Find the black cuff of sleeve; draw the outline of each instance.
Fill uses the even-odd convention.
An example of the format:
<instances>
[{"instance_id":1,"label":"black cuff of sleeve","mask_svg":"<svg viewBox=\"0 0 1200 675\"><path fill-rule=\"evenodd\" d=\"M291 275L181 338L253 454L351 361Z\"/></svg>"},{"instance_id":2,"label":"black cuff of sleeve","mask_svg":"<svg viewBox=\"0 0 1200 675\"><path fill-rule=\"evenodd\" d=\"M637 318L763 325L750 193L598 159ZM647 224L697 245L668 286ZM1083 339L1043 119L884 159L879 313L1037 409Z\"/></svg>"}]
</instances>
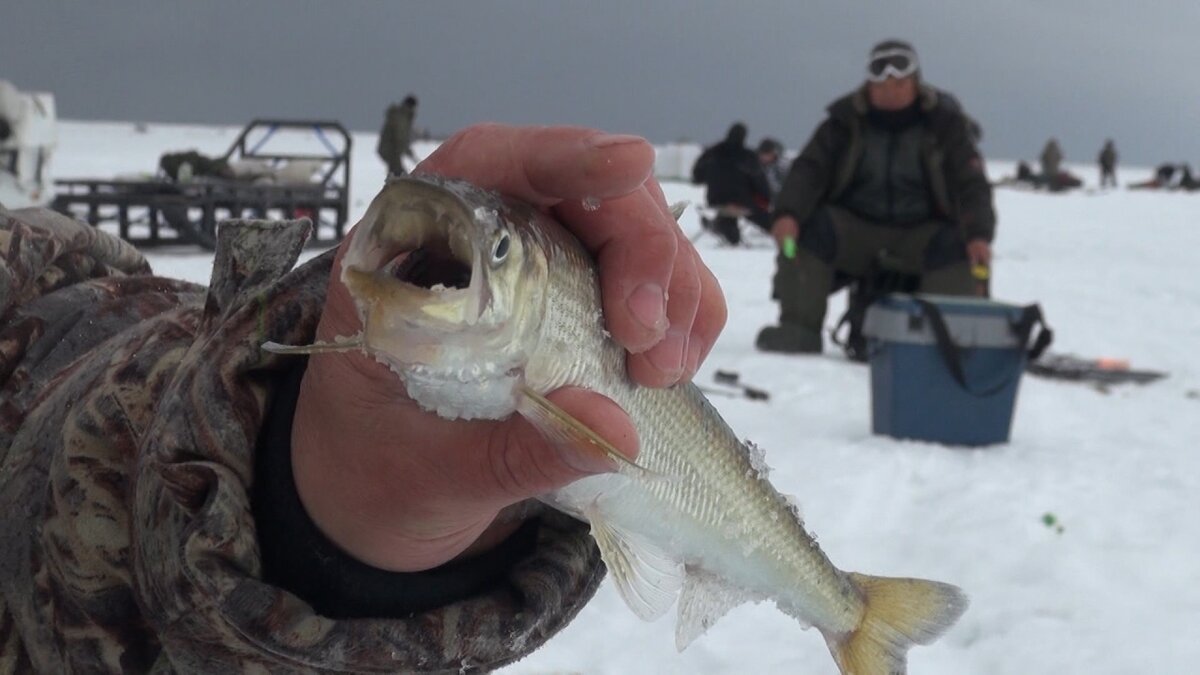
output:
<instances>
[{"instance_id":1,"label":"black cuff of sleeve","mask_svg":"<svg viewBox=\"0 0 1200 675\"><path fill-rule=\"evenodd\" d=\"M311 604L318 613L333 618L401 618L475 596L502 583L515 563L527 557L535 547L538 527L535 521L527 522L496 548L472 558L451 562L431 570L411 573L390 572L369 566L342 551L321 533L302 506L294 481L291 457L291 429L301 382L308 360L297 358L297 365L283 375L266 415L258 443L252 503L262 558L264 580L291 592Z\"/></svg>"}]
</instances>

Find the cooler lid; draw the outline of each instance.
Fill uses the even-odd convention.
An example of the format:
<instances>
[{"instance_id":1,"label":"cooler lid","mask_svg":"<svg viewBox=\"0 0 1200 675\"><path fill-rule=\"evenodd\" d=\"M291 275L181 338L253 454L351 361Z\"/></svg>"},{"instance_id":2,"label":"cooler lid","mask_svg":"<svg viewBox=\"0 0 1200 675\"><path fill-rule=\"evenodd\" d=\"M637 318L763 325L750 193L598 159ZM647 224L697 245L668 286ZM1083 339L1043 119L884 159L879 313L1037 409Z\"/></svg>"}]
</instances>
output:
<instances>
[{"instance_id":1,"label":"cooler lid","mask_svg":"<svg viewBox=\"0 0 1200 675\"><path fill-rule=\"evenodd\" d=\"M1025 311L1023 306L974 297L917 294L916 296L937 306L941 311L951 339L958 347L1025 348L1013 327ZM867 308L862 331L869 338L901 343L931 345L936 343L935 334L922 306L910 294L889 294Z\"/></svg>"}]
</instances>

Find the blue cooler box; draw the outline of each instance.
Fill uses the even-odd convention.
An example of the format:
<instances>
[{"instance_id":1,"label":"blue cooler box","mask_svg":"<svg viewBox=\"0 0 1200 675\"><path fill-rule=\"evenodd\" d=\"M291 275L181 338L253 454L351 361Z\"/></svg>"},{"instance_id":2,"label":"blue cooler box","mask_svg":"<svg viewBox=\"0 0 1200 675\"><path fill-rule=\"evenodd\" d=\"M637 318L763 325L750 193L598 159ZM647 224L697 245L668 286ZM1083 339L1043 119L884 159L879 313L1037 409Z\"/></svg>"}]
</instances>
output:
<instances>
[{"instance_id":1,"label":"blue cooler box","mask_svg":"<svg viewBox=\"0 0 1200 675\"><path fill-rule=\"evenodd\" d=\"M954 445L973 446L1003 443L1009 439L1019 381L1026 364L1028 344L1034 323L1042 323L1038 305L1020 306L971 297L893 294L880 299L868 309L864 321L871 372L873 433L901 438L922 440ZM1048 344L1050 333L1043 327L1038 350Z\"/></svg>"}]
</instances>

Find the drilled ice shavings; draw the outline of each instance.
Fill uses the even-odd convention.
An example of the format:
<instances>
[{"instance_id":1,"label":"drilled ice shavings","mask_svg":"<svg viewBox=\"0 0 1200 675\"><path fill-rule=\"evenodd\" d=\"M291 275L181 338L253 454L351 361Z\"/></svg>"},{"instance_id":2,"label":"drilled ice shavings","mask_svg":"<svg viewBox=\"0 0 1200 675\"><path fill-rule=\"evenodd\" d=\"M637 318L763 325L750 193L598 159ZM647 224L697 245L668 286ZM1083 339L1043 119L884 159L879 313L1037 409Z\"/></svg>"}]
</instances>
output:
<instances>
[{"instance_id":1,"label":"drilled ice shavings","mask_svg":"<svg viewBox=\"0 0 1200 675\"><path fill-rule=\"evenodd\" d=\"M747 470L747 477L756 477L762 480L767 479L770 471L765 459L765 451L760 447L751 441L747 440L744 443L746 449L746 453L750 466Z\"/></svg>"},{"instance_id":2,"label":"drilled ice shavings","mask_svg":"<svg viewBox=\"0 0 1200 675\"><path fill-rule=\"evenodd\" d=\"M593 320L600 331L605 338L611 338L611 334L604 326L604 316L602 310L597 310L594 315Z\"/></svg>"},{"instance_id":3,"label":"drilled ice shavings","mask_svg":"<svg viewBox=\"0 0 1200 675\"><path fill-rule=\"evenodd\" d=\"M787 504L790 512L791 512L798 522L803 522L802 514L800 505L796 497L790 494L783 493L781 495Z\"/></svg>"},{"instance_id":4,"label":"drilled ice shavings","mask_svg":"<svg viewBox=\"0 0 1200 675\"><path fill-rule=\"evenodd\" d=\"M473 214L476 221L485 223L497 221L497 212L493 209L481 206L475 208Z\"/></svg>"}]
</instances>

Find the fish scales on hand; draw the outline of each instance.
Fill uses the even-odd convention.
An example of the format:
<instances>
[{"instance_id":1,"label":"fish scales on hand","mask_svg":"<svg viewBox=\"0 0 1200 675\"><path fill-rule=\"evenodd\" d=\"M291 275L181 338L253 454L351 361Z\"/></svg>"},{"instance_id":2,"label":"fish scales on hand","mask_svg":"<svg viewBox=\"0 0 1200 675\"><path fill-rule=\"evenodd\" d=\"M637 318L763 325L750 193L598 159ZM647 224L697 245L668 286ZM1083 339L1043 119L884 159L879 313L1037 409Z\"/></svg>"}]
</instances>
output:
<instances>
[{"instance_id":1,"label":"fish scales on hand","mask_svg":"<svg viewBox=\"0 0 1200 675\"><path fill-rule=\"evenodd\" d=\"M357 306L363 328L359 334L330 343L296 347L268 344L268 350L296 353L360 350L385 364L401 378L410 397L425 408L450 419L499 418L521 413L563 452L604 452L617 471L585 478L542 498L547 504L589 523L604 561L627 605L642 619L655 619L677 604L676 644L680 651L730 609L746 601L772 600L783 612L820 631L844 674L904 673L907 648L933 641L955 622L967 606L966 596L955 586L926 580L878 577L839 571L807 532L793 505L770 484L762 464L694 385L685 382L663 390L636 385L626 374L624 352L604 330L597 273L592 258L574 237L543 212L460 181L424 176L391 179L370 205L343 259L342 279ZM586 388L610 397L630 415L640 438L640 452L633 462L544 397L564 385Z\"/></svg>"}]
</instances>

